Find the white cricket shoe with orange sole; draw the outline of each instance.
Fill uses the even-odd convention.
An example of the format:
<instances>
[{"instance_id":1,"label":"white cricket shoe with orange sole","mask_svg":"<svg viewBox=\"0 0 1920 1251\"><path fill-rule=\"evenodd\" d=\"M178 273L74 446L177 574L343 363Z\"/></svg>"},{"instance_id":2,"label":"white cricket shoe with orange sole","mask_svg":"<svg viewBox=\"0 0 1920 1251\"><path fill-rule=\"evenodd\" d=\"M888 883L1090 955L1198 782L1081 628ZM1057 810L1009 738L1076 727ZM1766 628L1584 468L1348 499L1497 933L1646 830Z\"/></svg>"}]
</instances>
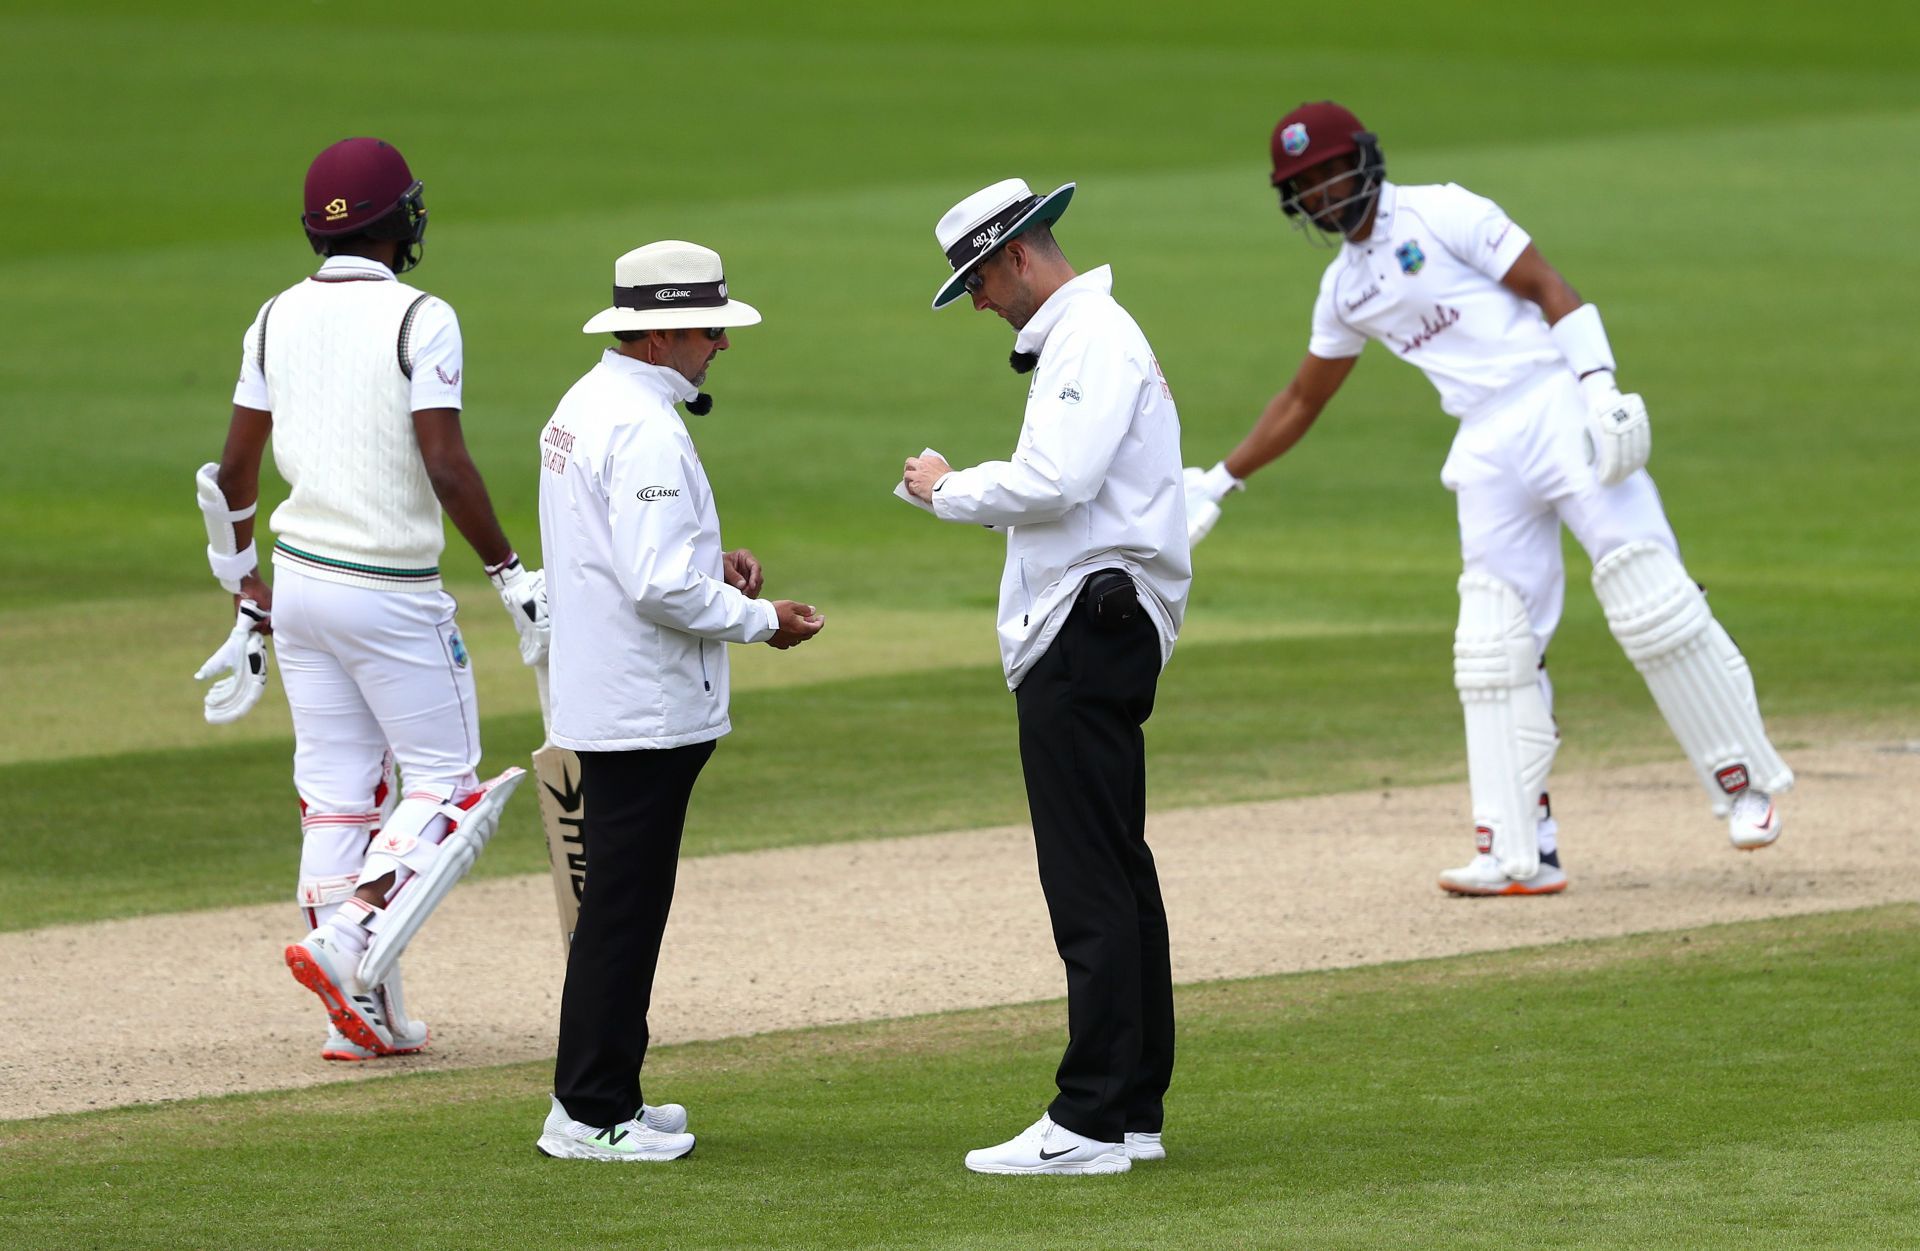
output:
<instances>
[{"instance_id":1,"label":"white cricket shoe with orange sole","mask_svg":"<svg viewBox=\"0 0 1920 1251\"><path fill-rule=\"evenodd\" d=\"M1498 859L1490 853L1479 853L1464 867L1443 871L1438 880L1441 890L1458 895L1480 897L1553 894L1566 890L1567 876L1557 863L1557 852L1551 858L1542 857L1538 870L1530 879L1512 879L1501 869Z\"/></svg>"},{"instance_id":2,"label":"white cricket shoe with orange sole","mask_svg":"<svg viewBox=\"0 0 1920 1251\"><path fill-rule=\"evenodd\" d=\"M1770 845L1780 837L1785 821L1770 794L1749 788L1734 797L1728 819L1729 836L1733 847L1738 850L1751 851Z\"/></svg>"},{"instance_id":3,"label":"white cricket shoe with orange sole","mask_svg":"<svg viewBox=\"0 0 1920 1251\"><path fill-rule=\"evenodd\" d=\"M384 998L362 987L357 974L358 959L341 950L329 927L323 926L284 950L284 960L297 981L320 998L334 1028L349 1041L376 1054L392 1054L396 1041L387 1021Z\"/></svg>"}]
</instances>

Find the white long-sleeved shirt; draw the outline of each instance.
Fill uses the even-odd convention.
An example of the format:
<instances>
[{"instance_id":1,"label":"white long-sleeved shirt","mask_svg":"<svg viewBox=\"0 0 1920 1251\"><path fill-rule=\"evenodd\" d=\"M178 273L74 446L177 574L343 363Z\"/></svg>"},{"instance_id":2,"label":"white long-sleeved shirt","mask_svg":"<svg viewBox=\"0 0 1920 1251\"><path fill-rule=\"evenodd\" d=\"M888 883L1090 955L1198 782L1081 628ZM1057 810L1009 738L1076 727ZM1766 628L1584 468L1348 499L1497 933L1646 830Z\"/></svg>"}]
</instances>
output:
<instances>
[{"instance_id":1,"label":"white long-sleeved shirt","mask_svg":"<svg viewBox=\"0 0 1920 1251\"><path fill-rule=\"evenodd\" d=\"M748 598L725 582L719 524L711 488L676 404L694 398L698 391L676 372L610 351L566 393L541 435L540 520L552 628L550 739L569 749L603 751L670 748L711 740L730 732L727 643L763 642L778 630L777 615L769 601Z\"/></svg>"},{"instance_id":2,"label":"white long-sleeved shirt","mask_svg":"<svg viewBox=\"0 0 1920 1251\"><path fill-rule=\"evenodd\" d=\"M1167 382L1139 326L1111 296L1111 268L1103 265L1064 284L1041 306L1016 338L1016 349L1037 354L1020 436L1012 460L987 462L941 476L933 491L934 514L944 520L1006 528L1008 552L1000 589L998 634L1008 686L1013 690L1058 634L1086 577L1105 568L1123 569L1133 576L1143 607L1160 633L1163 665L1170 657L1184 614L1191 578L1177 411Z\"/></svg>"}]
</instances>

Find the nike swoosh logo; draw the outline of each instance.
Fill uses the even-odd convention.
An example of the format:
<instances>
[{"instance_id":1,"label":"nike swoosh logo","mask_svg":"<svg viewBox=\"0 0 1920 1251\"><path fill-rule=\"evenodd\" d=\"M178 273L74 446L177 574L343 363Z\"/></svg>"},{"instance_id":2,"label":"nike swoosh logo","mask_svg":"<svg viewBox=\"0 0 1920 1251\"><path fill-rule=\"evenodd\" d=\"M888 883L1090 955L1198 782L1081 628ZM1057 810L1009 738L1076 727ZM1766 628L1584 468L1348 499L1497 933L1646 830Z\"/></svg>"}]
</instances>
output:
<instances>
[{"instance_id":1,"label":"nike swoosh logo","mask_svg":"<svg viewBox=\"0 0 1920 1251\"><path fill-rule=\"evenodd\" d=\"M1039 1158L1043 1161L1051 1161L1072 1152L1075 1148L1067 1148L1056 1152L1049 1153L1043 1149L1038 1152Z\"/></svg>"}]
</instances>

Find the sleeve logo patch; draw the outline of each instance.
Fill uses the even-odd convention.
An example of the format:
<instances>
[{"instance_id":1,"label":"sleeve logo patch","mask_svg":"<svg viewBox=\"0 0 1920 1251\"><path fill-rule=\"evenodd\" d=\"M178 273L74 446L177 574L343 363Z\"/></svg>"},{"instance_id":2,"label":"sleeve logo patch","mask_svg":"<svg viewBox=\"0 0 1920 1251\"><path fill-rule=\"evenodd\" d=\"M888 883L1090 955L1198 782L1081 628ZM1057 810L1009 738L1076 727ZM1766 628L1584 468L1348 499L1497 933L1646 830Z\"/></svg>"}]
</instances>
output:
<instances>
[{"instance_id":1,"label":"sleeve logo patch","mask_svg":"<svg viewBox=\"0 0 1920 1251\"><path fill-rule=\"evenodd\" d=\"M1060 401L1070 404L1078 404L1083 397L1082 392L1076 380L1067 382L1059 394Z\"/></svg>"},{"instance_id":2,"label":"sleeve logo patch","mask_svg":"<svg viewBox=\"0 0 1920 1251\"><path fill-rule=\"evenodd\" d=\"M443 385L450 386L459 385L462 373L461 369L455 369L450 376L442 367L436 365L434 369L435 374Z\"/></svg>"},{"instance_id":3,"label":"sleeve logo patch","mask_svg":"<svg viewBox=\"0 0 1920 1251\"><path fill-rule=\"evenodd\" d=\"M662 499L677 498L681 493L681 488L672 488L664 486L649 486L643 488L636 493L637 498L643 502L650 502Z\"/></svg>"}]
</instances>

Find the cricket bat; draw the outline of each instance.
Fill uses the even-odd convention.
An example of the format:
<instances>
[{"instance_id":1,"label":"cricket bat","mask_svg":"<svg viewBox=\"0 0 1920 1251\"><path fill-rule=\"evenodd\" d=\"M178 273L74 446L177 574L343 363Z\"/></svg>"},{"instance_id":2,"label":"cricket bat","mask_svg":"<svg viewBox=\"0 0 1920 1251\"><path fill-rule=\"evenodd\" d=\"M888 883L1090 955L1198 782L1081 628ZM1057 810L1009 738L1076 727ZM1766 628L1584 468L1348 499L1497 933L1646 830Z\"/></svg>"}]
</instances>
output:
<instances>
[{"instance_id":1,"label":"cricket bat","mask_svg":"<svg viewBox=\"0 0 1920 1251\"><path fill-rule=\"evenodd\" d=\"M546 837L563 947L569 949L575 931L586 870L582 828L584 803L579 784L580 770L576 753L546 741L532 756L542 822ZM550 735L549 670L545 660L534 668L544 727Z\"/></svg>"}]
</instances>

